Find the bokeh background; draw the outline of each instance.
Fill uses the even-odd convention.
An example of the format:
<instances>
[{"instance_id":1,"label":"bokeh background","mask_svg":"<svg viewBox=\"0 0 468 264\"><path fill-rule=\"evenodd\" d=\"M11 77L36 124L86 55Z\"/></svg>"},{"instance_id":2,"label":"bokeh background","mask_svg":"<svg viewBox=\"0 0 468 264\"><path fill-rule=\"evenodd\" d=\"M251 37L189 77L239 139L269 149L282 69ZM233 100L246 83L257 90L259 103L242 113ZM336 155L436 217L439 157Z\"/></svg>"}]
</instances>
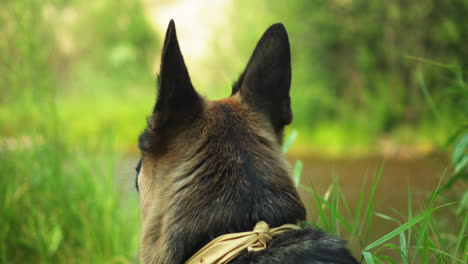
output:
<instances>
[{"instance_id":1,"label":"bokeh background","mask_svg":"<svg viewBox=\"0 0 468 264\"><path fill-rule=\"evenodd\" d=\"M137 263L139 222L138 195L134 188L134 168L139 158L136 141L155 102L155 85L164 33L170 18L175 19L180 44L195 88L210 99L219 99L229 95L233 83L244 68L257 41L268 26L277 22L285 23L289 36L292 52L293 79L291 91L295 120L286 133L294 141L287 155L296 172L302 170L301 185L312 187L325 197L334 179L338 181L352 211L359 206L360 194L373 191L362 186L380 167L385 167L375 201L376 211L405 219L408 206L421 207L438 184L444 186L441 201L461 201L437 220L446 237L455 236L467 221L466 173L468 136L468 87L466 83L468 71L468 0L377 1L355 0L297 0L293 1L201 0L121 0L1 0L0 10L0 263ZM371 215L368 233L370 241L387 233L397 226L391 220ZM301 190L312 222L317 215L312 193ZM366 243L352 243L353 252L358 256ZM465 229L461 229L464 241L461 247L466 246Z\"/></svg>"}]
</instances>

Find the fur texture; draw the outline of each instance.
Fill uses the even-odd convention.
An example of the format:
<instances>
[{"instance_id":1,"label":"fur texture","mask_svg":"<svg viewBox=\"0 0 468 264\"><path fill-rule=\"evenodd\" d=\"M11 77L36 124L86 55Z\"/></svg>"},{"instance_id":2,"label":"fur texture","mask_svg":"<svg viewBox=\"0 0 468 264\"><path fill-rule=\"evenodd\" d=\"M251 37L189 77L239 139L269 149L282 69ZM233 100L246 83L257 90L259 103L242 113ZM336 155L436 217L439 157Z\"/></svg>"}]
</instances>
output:
<instances>
[{"instance_id":1,"label":"fur texture","mask_svg":"<svg viewBox=\"0 0 468 264\"><path fill-rule=\"evenodd\" d=\"M193 87L178 44L174 22L170 21L163 49L157 101L145 131L140 135L139 144L142 154L142 162L137 181L140 192L140 201L142 213L141 254L142 263L165 264L182 264L212 239L227 233L250 231L258 221L264 220L272 227L304 221L306 216L305 209L289 176L287 163L281 152L283 128L292 121L289 91L291 79L290 50L286 31L282 24L275 24L268 29L260 40L244 72L233 87L232 95L226 99L211 101L199 96ZM305 229L284 234L274 239L265 251L253 253L243 253L231 263L357 263L344 247L340 239L311 228Z\"/></svg>"}]
</instances>

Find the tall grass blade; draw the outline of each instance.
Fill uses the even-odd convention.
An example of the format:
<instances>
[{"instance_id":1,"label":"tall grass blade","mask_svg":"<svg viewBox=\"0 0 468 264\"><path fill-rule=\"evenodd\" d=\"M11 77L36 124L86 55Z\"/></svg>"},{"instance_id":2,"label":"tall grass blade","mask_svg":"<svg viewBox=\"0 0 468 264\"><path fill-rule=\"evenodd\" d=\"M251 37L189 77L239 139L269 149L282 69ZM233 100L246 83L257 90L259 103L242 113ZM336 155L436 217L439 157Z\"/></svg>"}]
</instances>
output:
<instances>
[{"instance_id":1,"label":"tall grass blade","mask_svg":"<svg viewBox=\"0 0 468 264\"><path fill-rule=\"evenodd\" d=\"M407 208L408 220L412 219L413 217L412 201L412 197L411 188L409 184L408 185L408 195ZM407 245L411 245L412 233L412 229L408 229L408 234ZM404 252L407 259L409 256L409 252L407 246L406 249Z\"/></svg>"},{"instance_id":2,"label":"tall grass blade","mask_svg":"<svg viewBox=\"0 0 468 264\"><path fill-rule=\"evenodd\" d=\"M343 204L344 207L346 212L350 218L354 218L353 212L352 211L349 205L345 195L342 189L338 186L339 187L338 190L339 197L341 204Z\"/></svg>"},{"instance_id":3,"label":"tall grass blade","mask_svg":"<svg viewBox=\"0 0 468 264\"><path fill-rule=\"evenodd\" d=\"M428 252L426 248L422 246L422 244L427 237L427 233L428 223L430 219L426 218L423 223L422 225L422 229L418 232L418 238L417 238L415 246L414 245L415 250L412 259L411 257L411 262L414 264L420 251L424 253L424 251ZM430 208L434 209L433 206L434 203L436 198L439 194L441 185L445 177L446 173L446 171L445 170L441 177L436 188L432 194L429 201L428 208ZM422 258L426 257L428 256L423 255Z\"/></svg>"},{"instance_id":4,"label":"tall grass blade","mask_svg":"<svg viewBox=\"0 0 468 264\"><path fill-rule=\"evenodd\" d=\"M316 205L319 214L317 224L321 225L323 229L327 230L326 231L330 230L330 226L329 226L325 212L323 206L323 199L321 199L319 194L317 192L313 185L312 184L312 188L309 188L301 184L299 186L304 189L310 191L314 196L314 198Z\"/></svg>"},{"instance_id":5,"label":"tall grass blade","mask_svg":"<svg viewBox=\"0 0 468 264\"><path fill-rule=\"evenodd\" d=\"M431 60L425 58L409 55L408 54L407 58L422 62L428 64L436 66L441 67L452 70L458 68L456 67L458 66L445 64Z\"/></svg>"},{"instance_id":6,"label":"tall grass blade","mask_svg":"<svg viewBox=\"0 0 468 264\"><path fill-rule=\"evenodd\" d=\"M400 252L403 263L407 263L408 261L408 249L406 241L405 231L404 231L399 234L400 248Z\"/></svg>"},{"instance_id":7,"label":"tall grass blade","mask_svg":"<svg viewBox=\"0 0 468 264\"><path fill-rule=\"evenodd\" d=\"M329 207L330 213L330 230L333 234L337 234L338 232L337 217L339 215L338 208L338 180L335 174L333 178L333 179L331 195L332 195L331 199L330 208Z\"/></svg>"},{"instance_id":8,"label":"tall grass blade","mask_svg":"<svg viewBox=\"0 0 468 264\"><path fill-rule=\"evenodd\" d=\"M408 221L408 222L403 223L403 224L386 235L375 241L366 246L364 250L369 250L384 243L389 240L396 236L405 230L413 226L419 222L424 219L427 219L434 211L443 207L448 206L453 204L455 203L449 203L433 208L431 208L422 213Z\"/></svg>"},{"instance_id":9,"label":"tall grass blade","mask_svg":"<svg viewBox=\"0 0 468 264\"><path fill-rule=\"evenodd\" d=\"M380 263L380 260L386 260L381 263L390 263L395 264L397 263L392 257L384 255L380 255L377 257Z\"/></svg>"},{"instance_id":10,"label":"tall grass blade","mask_svg":"<svg viewBox=\"0 0 468 264\"><path fill-rule=\"evenodd\" d=\"M393 222L399 225L401 225L401 222L397 219L392 217L385 214L376 212L375 215L385 220Z\"/></svg>"},{"instance_id":11,"label":"tall grass blade","mask_svg":"<svg viewBox=\"0 0 468 264\"><path fill-rule=\"evenodd\" d=\"M431 247L427 250L433 251L441 255L448 257L454 261L456 261L458 263L467 264L463 260L456 257L456 256L449 253L443 250L438 249L438 248ZM465 253L466 255L466 252Z\"/></svg>"},{"instance_id":12,"label":"tall grass blade","mask_svg":"<svg viewBox=\"0 0 468 264\"><path fill-rule=\"evenodd\" d=\"M287 138L283 145L282 151L284 152L282 153L287 153L292 145L296 139L298 134L296 130L293 130Z\"/></svg>"},{"instance_id":13,"label":"tall grass blade","mask_svg":"<svg viewBox=\"0 0 468 264\"><path fill-rule=\"evenodd\" d=\"M417 76L418 78L419 85L424 95L424 97L432 112L438 121L439 120L441 119L439 113L431 96L426 86L425 81L424 75L422 69L420 69Z\"/></svg>"},{"instance_id":14,"label":"tall grass blade","mask_svg":"<svg viewBox=\"0 0 468 264\"><path fill-rule=\"evenodd\" d=\"M369 252L363 251L362 253L365 260L367 264L375 264L373 255Z\"/></svg>"},{"instance_id":15,"label":"tall grass blade","mask_svg":"<svg viewBox=\"0 0 468 264\"><path fill-rule=\"evenodd\" d=\"M365 240L365 244L367 244L368 240L369 232L372 221L374 199L378 185L383 174L384 165L382 165L379 171L375 176L374 174L374 181L371 187L370 195L369 195L367 207L364 214L362 223L361 228L362 230L362 225L366 224L365 225L367 229L366 232Z\"/></svg>"},{"instance_id":16,"label":"tall grass blade","mask_svg":"<svg viewBox=\"0 0 468 264\"><path fill-rule=\"evenodd\" d=\"M406 240L405 231L401 231L403 232L399 233L399 237L400 247L396 249L400 254L402 258L403 263L407 263L407 247ZM400 226L402 225L400 221L397 219L387 215L380 213L375 213L375 215L379 217L388 221L394 222Z\"/></svg>"},{"instance_id":17,"label":"tall grass blade","mask_svg":"<svg viewBox=\"0 0 468 264\"><path fill-rule=\"evenodd\" d=\"M355 217L354 217L352 230L350 238L351 240L356 236L360 237L361 233L361 229L360 227L358 231L359 222L363 206L364 202L365 195L365 191L367 184L368 174L366 174L366 176L362 185L359 200L357 205Z\"/></svg>"},{"instance_id":18,"label":"tall grass blade","mask_svg":"<svg viewBox=\"0 0 468 264\"><path fill-rule=\"evenodd\" d=\"M458 254L460 250L460 252L462 254L463 254L465 259L468 258L468 252L467 254L468 247L467 249L466 244L468 237L468 235L466 234L468 223L468 214L466 213L465 213L462 224L454 250L454 254ZM463 250L460 249L465 249Z\"/></svg>"},{"instance_id":19,"label":"tall grass blade","mask_svg":"<svg viewBox=\"0 0 468 264\"><path fill-rule=\"evenodd\" d=\"M299 186L301 179L303 165L302 161L298 160L297 160L294 167L293 176L294 186L295 184L296 188Z\"/></svg>"},{"instance_id":20,"label":"tall grass blade","mask_svg":"<svg viewBox=\"0 0 468 264\"><path fill-rule=\"evenodd\" d=\"M452 155L452 164L456 164L459 163L462 158L467 156L466 151L468 148L468 133L464 133L461 137L459 141L454 145L454 149Z\"/></svg>"}]
</instances>

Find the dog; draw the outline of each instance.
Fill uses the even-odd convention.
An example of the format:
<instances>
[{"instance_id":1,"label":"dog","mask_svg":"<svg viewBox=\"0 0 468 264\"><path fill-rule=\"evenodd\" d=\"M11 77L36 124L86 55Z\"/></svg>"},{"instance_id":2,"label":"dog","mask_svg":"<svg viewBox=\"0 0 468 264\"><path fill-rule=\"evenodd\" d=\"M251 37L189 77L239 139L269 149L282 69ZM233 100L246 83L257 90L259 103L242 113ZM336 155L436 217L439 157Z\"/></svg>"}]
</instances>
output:
<instances>
[{"instance_id":1,"label":"dog","mask_svg":"<svg viewBox=\"0 0 468 264\"><path fill-rule=\"evenodd\" d=\"M221 100L211 101L199 95L193 87L178 43L174 21L171 19L167 29L163 46L158 84L158 95L152 114L148 117L147 126L139 137L139 146L142 156L137 171L136 185L139 191L142 221L140 248L141 262L155 264L183 264L212 240L223 235L252 231L260 220L272 227L305 222L306 212L290 177L287 162L281 151L284 127L292 122L293 116L289 94L291 79L291 62L288 35L283 25L279 23L269 27L259 41L244 71L232 88L231 96ZM256 251L243 250L229 262L234 264L245 263L358 263L345 247L342 240L311 227L306 227L285 232L271 239L264 250ZM205 263L203 259L196 263Z\"/></svg>"}]
</instances>

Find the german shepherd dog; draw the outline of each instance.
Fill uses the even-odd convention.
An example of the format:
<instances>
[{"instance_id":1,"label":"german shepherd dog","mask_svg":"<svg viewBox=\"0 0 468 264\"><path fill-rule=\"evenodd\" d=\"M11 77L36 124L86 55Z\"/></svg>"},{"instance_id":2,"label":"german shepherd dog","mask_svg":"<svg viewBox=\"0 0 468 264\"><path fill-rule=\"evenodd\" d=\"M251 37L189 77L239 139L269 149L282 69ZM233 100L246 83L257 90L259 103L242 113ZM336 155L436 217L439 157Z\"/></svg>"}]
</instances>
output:
<instances>
[{"instance_id":1,"label":"german shepherd dog","mask_svg":"<svg viewBox=\"0 0 468 264\"><path fill-rule=\"evenodd\" d=\"M289 93L291 78L290 48L287 32L282 24L275 24L268 28L258 43L244 71L232 88L231 96L221 100L211 101L199 95L193 88L178 42L174 23L171 19L166 34L162 54L158 86L158 96L147 126L139 138L139 146L142 156L137 172L136 184L139 191L142 220L140 256L142 263L161 264L182 264L210 241L224 234L251 231L258 221L264 221L272 227L300 223L306 219L306 212L288 172L288 165L281 151L282 140L284 127L291 123L293 117ZM310 227L298 230L286 232L273 239L264 250L256 252L244 251L229 263L357 263L340 239Z\"/></svg>"}]
</instances>

